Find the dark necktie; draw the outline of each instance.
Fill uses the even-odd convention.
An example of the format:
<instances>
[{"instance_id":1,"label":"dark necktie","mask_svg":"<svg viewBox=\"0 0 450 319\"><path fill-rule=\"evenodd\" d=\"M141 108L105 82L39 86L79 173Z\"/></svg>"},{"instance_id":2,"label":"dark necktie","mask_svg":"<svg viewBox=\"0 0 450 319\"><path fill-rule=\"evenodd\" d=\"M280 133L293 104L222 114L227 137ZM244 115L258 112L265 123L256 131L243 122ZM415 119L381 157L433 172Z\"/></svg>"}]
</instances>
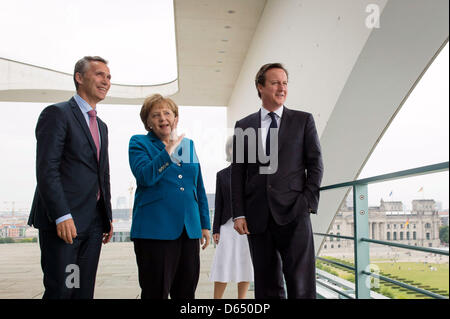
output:
<instances>
[{"instance_id":1,"label":"dark necktie","mask_svg":"<svg viewBox=\"0 0 450 319\"><path fill-rule=\"evenodd\" d=\"M269 129L267 133L266 142L266 155L269 156L270 154L270 129L274 128L278 128L275 113L273 112L268 113L268 114L271 118L272 121L271 122Z\"/></svg>"}]
</instances>

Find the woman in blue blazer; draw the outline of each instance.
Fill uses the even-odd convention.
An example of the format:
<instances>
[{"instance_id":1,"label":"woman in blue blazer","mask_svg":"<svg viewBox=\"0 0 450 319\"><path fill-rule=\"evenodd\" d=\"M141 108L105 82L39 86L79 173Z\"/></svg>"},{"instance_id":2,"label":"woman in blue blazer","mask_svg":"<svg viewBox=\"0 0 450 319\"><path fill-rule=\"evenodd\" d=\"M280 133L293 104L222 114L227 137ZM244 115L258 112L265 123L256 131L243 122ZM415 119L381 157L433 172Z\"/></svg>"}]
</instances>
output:
<instances>
[{"instance_id":1,"label":"woman in blue blazer","mask_svg":"<svg viewBox=\"0 0 450 319\"><path fill-rule=\"evenodd\" d=\"M194 299L200 268L200 238L204 249L208 246L210 238L209 232L210 226L208 205L200 168L192 140L177 135L176 130L178 119L178 106L170 99L156 94L147 98L142 106L140 115L148 134L131 136L129 147L129 161L132 172L136 179L137 189L136 189L131 230L131 238L134 243L139 275L139 282L142 290L141 298L156 298L167 299L169 295L173 299Z\"/></svg>"}]
</instances>

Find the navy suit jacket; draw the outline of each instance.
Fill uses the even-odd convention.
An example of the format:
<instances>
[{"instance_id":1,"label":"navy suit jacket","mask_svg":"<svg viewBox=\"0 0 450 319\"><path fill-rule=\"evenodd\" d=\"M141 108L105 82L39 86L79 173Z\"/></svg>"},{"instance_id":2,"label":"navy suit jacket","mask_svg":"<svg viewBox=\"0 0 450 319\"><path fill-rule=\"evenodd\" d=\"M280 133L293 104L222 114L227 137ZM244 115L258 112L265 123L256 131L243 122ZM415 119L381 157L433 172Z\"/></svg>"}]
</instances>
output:
<instances>
[{"instance_id":1,"label":"navy suit jacket","mask_svg":"<svg viewBox=\"0 0 450 319\"><path fill-rule=\"evenodd\" d=\"M222 170L217 173L216 182L215 204L215 208L213 228L213 234L220 233L220 226L226 223L232 217L231 198L231 165L226 168Z\"/></svg>"},{"instance_id":2,"label":"navy suit jacket","mask_svg":"<svg viewBox=\"0 0 450 319\"><path fill-rule=\"evenodd\" d=\"M97 161L95 144L85 119L73 96L69 101L51 105L44 109L40 115L35 131L37 140L36 167L37 185L29 218L28 224L42 230L56 230L55 220L69 213L72 215L78 234L87 231L95 217L96 207L100 209L104 222L104 232L109 232L112 218L111 204L108 147L108 130L106 124L97 117L101 141L100 160ZM99 188L101 196L97 205L97 195Z\"/></svg>"},{"instance_id":3,"label":"navy suit jacket","mask_svg":"<svg viewBox=\"0 0 450 319\"><path fill-rule=\"evenodd\" d=\"M131 238L170 240L177 239L182 233L184 226L189 238L202 238L202 229L210 229L210 222L208 204L203 182L200 165L191 140L184 138L173 154L171 158L165 149L165 145L152 131L145 135L135 135L131 137L129 145L129 161L132 172L136 179L137 186L133 210L133 217L131 231Z\"/></svg>"},{"instance_id":4,"label":"navy suit jacket","mask_svg":"<svg viewBox=\"0 0 450 319\"><path fill-rule=\"evenodd\" d=\"M231 177L232 199L232 209L233 217L246 216L249 232L254 234L264 232L267 226L270 212L278 225L285 225L292 221L300 214L316 213L319 200L319 190L323 174L323 165L319 140L312 114L300 111L292 110L284 107L278 134L278 168L274 174L260 174L260 167L265 166L258 161L250 164L249 160L249 143L259 143L248 139L244 139L244 163L236 163L236 134L233 145L233 160ZM261 125L261 112L259 111L236 122L235 128L245 129L252 128L257 132ZM259 149L262 145L254 145L251 149Z\"/></svg>"}]
</instances>

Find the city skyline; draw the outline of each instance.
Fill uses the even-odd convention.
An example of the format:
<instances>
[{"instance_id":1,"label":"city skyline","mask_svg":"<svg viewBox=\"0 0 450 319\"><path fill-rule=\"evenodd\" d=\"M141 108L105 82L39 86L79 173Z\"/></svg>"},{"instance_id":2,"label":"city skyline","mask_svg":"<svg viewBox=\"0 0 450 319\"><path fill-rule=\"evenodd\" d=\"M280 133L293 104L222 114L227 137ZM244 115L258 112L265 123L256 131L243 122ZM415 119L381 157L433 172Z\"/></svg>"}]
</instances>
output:
<instances>
[{"instance_id":1,"label":"city skyline","mask_svg":"<svg viewBox=\"0 0 450 319\"><path fill-rule=\"evenodd\" d=\"M434 201L436 206L436 211L441 212L447 212L450 210L449 207L443 207L442 202L439 201L433 198L420 198L412 199L410 203L406 203L401 200L392 200L380 198L378 204L374 205L369 205L369 208L378 207L383 203L396 203L401 202L403 205L403 212L411 212L411 209L407 209L407 205L406 207L405 204L410 204L414 201ZM6 215L10 214L14 212L18 216L29 212L29 207L15 207L13 212L12 208L4 205L0 207L0 214ZM122 201L121 205L117 204L119 201L119 199L124 199L127 204L129 201L129 197L125 196L119 196L116 198L112 198L112 210L129 209L133 207L128 205L124 206ZM347 208L352 208L353 202L350 192L345 202ZM215 196L215 193L207 193L207 196ZM210 210L214 208L211 204Z\"/></svg>"}]
</instances>

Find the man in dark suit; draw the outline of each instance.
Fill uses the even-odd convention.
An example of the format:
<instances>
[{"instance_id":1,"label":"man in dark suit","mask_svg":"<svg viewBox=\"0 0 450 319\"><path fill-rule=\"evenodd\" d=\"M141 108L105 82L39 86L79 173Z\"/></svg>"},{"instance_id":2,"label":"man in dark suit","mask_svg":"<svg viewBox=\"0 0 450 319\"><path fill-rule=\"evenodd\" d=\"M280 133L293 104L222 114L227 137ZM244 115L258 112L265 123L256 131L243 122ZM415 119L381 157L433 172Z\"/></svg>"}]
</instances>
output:
<instances>
[{"instance_id":1,"label":"man in dark suit","mask_svg":"<svg viewBox=\"0 0 450 319\"><path fill-rule=\"evenodd\" d=\"M258 94L262 101L262 109L236 122L233 149L232 180L232 198L234 226L238 233L248 235L255 276L255 298L286 298L284 280L286 284L288 298L316 298L315 277L315 258L310 213L316 213L319 199L319 190L323 173L323 167L319 140L312 115L306 112L291 110L284 106L287 94L288 72L279 62L263 65L257 74L255 81ZM271 160L266 164L267 157Z\"/></svg>"},{"instance_id":2,"label":"man in dark suit","mask_svg":"<svg viewBox=\"0 0 450 319\"><path fill-rule=\"evenodd\" d=\"M39 239L41 251L41 264L44 275L44 299L74 298L93 299L96 274L102 242L107 244L113 235L112 222L108 149L107 125L96 116L96 104L105 98L110 86L110 71L104 58L86 56L75 64L74 78L77 94L68 101L51 105L44 109L40 115L36 128L37 147L36 162L37 185L28 224L39 229Z\"/></svg>"}]
</instances>

